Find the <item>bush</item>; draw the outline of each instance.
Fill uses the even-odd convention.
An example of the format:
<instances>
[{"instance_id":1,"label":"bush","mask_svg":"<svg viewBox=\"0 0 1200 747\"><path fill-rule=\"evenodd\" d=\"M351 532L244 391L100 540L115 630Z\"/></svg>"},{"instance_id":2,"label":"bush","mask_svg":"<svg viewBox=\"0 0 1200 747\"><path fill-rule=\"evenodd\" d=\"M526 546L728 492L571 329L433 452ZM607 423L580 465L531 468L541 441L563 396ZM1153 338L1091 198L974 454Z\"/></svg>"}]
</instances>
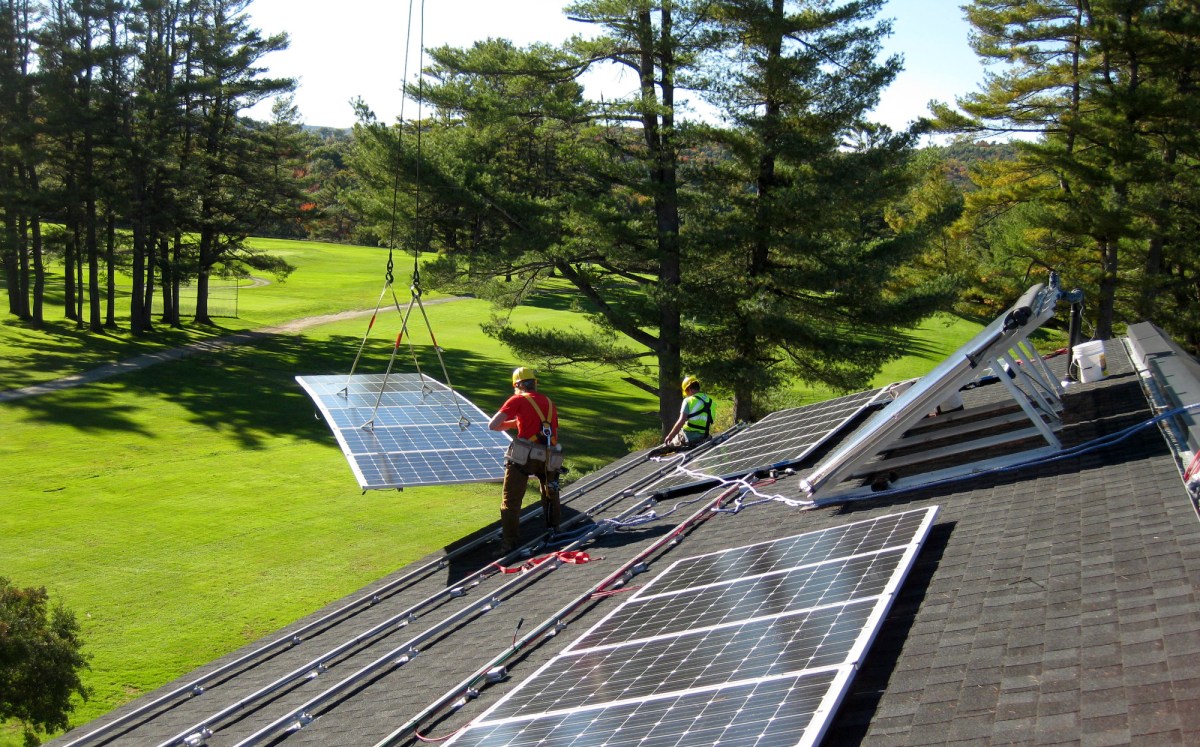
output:
<instances>
[{"instance_id":1,"label":"bush","mask_svg":"<svg viewBox=\"0 0 1200 747\"><path fill-rule=\"evenodd\" d=\"M88 694L79 673L88 666L75 616L60 603L49 610L46 588L17 588L6 577L0 577L0 722L15 718L23 724L26 745L40 744L39 734L67 728L69 724L68 716L73 708L72 695L86 699Z\"/></svg>"}]
</instances>

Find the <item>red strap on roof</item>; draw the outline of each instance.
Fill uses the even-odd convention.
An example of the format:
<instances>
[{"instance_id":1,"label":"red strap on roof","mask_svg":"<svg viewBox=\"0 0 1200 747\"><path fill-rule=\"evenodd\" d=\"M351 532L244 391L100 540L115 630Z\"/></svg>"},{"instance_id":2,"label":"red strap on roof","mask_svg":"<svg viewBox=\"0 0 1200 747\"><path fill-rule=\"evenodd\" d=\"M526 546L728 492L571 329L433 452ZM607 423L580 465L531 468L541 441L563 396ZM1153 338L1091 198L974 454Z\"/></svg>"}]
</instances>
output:
<instances>
[{"instance_id":1,"label":"red strap on roof","mask_svg":"<svg viewBox=\"0 0 1200 747\"><path fill-rule=\"evenodd\" d=\"M523 572L535 568L547 560L556 559L563 563L572 564L581 564L589 562L591 558L587 552L578 550L558 551L542 556L530 559L519 565L505 567L497 563L493 564L503 573L510 574Z\"/></svg>"}]
</instances>

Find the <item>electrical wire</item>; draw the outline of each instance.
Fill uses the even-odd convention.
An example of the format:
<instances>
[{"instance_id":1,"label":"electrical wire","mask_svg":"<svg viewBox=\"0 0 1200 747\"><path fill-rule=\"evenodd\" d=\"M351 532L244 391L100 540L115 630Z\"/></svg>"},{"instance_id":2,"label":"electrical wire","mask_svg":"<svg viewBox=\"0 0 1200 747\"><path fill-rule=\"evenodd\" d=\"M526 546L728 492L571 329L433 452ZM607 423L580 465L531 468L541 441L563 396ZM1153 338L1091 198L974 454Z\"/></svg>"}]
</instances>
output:
<instances>
[{"instance_id":1,"label":"electrical wire","mask_svg":"<svg viewBox=\"0 0 1200 747\"><path fill-rule=\"evenodd\" d=\"M934 487L938 487L981 477L1002 474L1032 467L1042 466L1089 453L1121 443L1145 428L1155 425L1164 420L1195 410L1200 410L1199 402L1166 411L1116 432L1099 437L1053 454L1039 457L1008 465L988 469L966 475L960 475L924 483L880 491L868 496L849 498L835 496L827 499L811 502L815 507L819 507L880 497L891 497L896 495Z\"/></svg>"}]
</instances>

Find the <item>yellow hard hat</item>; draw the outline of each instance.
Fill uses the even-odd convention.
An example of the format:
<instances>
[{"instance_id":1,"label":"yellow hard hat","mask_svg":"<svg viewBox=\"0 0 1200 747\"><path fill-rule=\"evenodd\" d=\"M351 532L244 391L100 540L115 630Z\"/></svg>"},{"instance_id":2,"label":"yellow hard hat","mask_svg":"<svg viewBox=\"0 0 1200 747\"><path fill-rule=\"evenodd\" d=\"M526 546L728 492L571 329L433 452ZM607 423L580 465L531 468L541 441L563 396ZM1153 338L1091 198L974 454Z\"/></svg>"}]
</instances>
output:
<instances>
[{"instance_id":1,"label":"yellow hard hat","mask_svg":"<svg viewBox=\"0 0 1200 747\"><path fill-rule=\"evenodd\" d=\"M512 383L515 387L520 381L533 380L536 382L536 372L531 368L522 366L515 369L512 374Z\"/></svg>"},{"instance_id":2,"label":"yellow hard hat","mask_svg":"<svg viewBox=\"0 0 1200 747\"><path fill-rule=\"evenodd\" d=\"M689 388L694 385L699 386L700 382L698 378L689 375L684 378L681 385L681 391L684 396L686 396Z\"/></svg>"}]
</instances>

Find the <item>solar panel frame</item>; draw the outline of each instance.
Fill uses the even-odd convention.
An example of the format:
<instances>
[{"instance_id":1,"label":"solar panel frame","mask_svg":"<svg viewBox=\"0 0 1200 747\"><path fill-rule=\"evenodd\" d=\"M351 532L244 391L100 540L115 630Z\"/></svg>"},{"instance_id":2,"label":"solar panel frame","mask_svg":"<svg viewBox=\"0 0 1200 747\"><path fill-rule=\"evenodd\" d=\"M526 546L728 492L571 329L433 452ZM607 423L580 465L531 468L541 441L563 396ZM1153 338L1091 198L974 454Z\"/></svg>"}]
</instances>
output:
<instances>
[{"instance_id":1,"label":"solar panel frame","mask_svg":"<svg viewBox=\"0 0 1200 747\"><path fill-rule=\"evenodd\" d=\"M456 735L449 744L523 747L544 744L620 746L738 744L766 747L816 744L824 733L929 532L938 507L929 507L749 546L683 559L668 567ZM828 603L808 603L780 609L767 602L754 585L873 558L885 558L895 568L867 593ZM646 604L662 604L703 593L719 600L723 592L736 592L755 604L736 619L706 619L706 625L673 629L641 630ZM706 565L757 571L739 578L700 575L700 585L682 588L672 581ZM829 617L855 620L853 625L831 637ZM605 631L620 630L624 620L635 620L633 635L611 636ZM769 555L783 559L764 571L754 560ZM740 636L754 636L774 643L736 645ZM803 548L826 548L826 554L818 560ZM790 651L788 641L816 642ZM726 555L732 560L727 565L712 561ZM703 710L713 704L721 718Z\"/></svg>"},{"instance_id":2,"label":"solar panel frame","mask_svg":"<svg viewBox=\"0 0 1200 747\"><path fill-rule=\"evenodd\" d=\"M1009 350L1017 347L1054 316L1060 292L1054 283L1032 285L1014 305L878 412L860 429L820 462L801 482L801 489L816 500L825 489L834 490L842 480L955 393L989 363L998 371L1001 359L1007 356Z\"/></svg>"},{"instance_id":3,"label":"solar panel frame","mask_svg":"<svg viewBox=\"0 0 1200 747\"><path fill-rule=\"evenodd\" d=\"M763 469L800 462L866 410L879 402L886 390L872 389L797 408L773 412L727 441L688 461L676 472L668 475L644 489L642 494L652 494L702 483L714 479L725 480L736 479Z\"/></svg>"},{"instance_id":4,"label":"solar panel frame","mask_svg":"<svg viewBox=\"0 0 1200 747\"><path fill-rule=\"evenodd\" d=\"M332 430L362 490L397 488L424 485L498 481L503 477L504 455L512 439L507 433L488 430L486 414L451 388L423 374L389 374L296 376L296 380L309 395Z\"/></svg>"}]
</instances>

